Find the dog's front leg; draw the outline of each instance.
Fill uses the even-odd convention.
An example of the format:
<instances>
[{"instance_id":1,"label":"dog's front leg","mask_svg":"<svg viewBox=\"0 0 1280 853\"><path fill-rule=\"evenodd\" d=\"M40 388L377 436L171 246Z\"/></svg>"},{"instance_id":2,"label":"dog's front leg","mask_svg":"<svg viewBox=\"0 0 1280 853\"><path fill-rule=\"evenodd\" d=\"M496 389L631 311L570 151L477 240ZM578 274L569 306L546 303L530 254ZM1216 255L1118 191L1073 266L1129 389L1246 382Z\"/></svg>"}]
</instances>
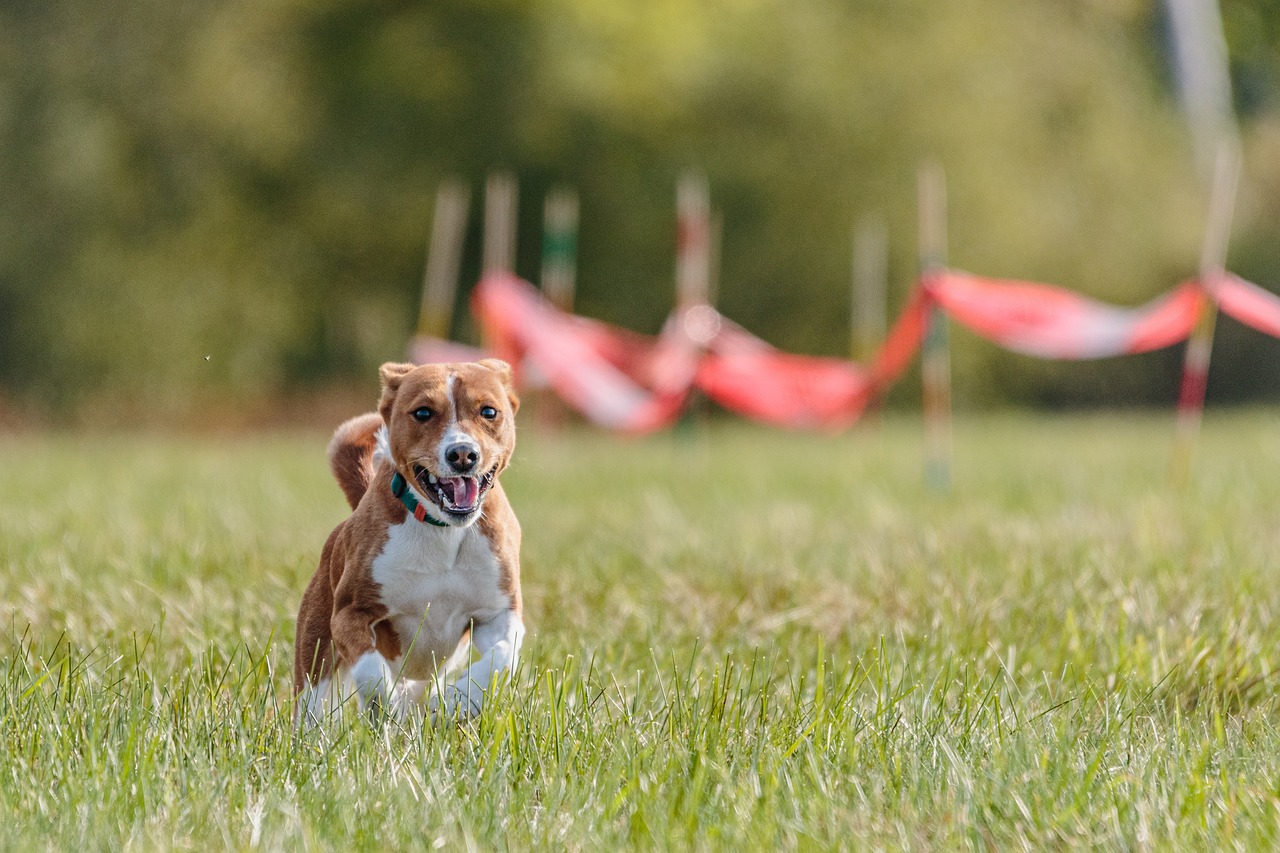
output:
<instances>
[{"instance_id":1,"label":"dog's front leg","mask_svg":"<svg viewBox=\"0 0 1280 853\"><path fill-rule=\"evenodd\" d=\"M508 609L489 621L472 623L471 642L480 657L458 679L430 698L429 705L433 721L440 712L447 716L474 717L480 712L485 696L496 674L515 668L524 634L524 627L519 613Z\"/></svg>"},{"instance_id":2,"label":"dog's front leg","mask_svg":"<svg viewBox=\"0 0 1280 853\"><path fill-rule=\"evenodd\" d=\"M336 610L331 621L333 641L351 687L356 694L361 708L376 719L388 715L398 719L404 716L406 703L395 693L396 679L391 664L376 648L374 631L375 617L366 610L354 605Z\"/></svg>"}]
</instances>

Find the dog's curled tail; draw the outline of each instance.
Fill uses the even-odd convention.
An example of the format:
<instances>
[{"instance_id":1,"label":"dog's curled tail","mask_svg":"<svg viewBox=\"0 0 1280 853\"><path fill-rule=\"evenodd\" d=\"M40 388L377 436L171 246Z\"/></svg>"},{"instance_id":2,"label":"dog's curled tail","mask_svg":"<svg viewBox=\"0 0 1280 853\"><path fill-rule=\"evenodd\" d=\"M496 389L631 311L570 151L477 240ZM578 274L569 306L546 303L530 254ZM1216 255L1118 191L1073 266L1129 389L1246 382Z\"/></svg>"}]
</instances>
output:
<instances>
[{"instance_id":1,"label":"dog's curled tail","mask_svg":"<svg viewBox=\"0 0 1280 853\"><path fill-rule=\"evenodd\" d=\"M331 469L350 506L354 509L366 491L374 475L376 465L375 456L378 450L380 432L384 422L378 413L368 413L349 419L337 428L328 446L328 457Z\"/></svg>"}]
</instances>

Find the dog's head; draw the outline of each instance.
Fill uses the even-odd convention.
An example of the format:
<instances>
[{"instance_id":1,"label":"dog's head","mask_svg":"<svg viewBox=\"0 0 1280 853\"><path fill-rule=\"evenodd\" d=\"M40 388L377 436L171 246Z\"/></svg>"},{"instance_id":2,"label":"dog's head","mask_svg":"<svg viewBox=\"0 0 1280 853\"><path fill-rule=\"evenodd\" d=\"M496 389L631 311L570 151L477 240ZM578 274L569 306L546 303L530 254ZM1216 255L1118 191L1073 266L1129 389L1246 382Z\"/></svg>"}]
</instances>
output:
<instances>
[{"instance_id":1,"label":"dog's head","mask_svg":"<svg viewBox=\"0 0 1280 853\"><path fill-rule=\"evenodd\" d=\"M438 520L459 528L478 520L486 496L498 475L509 463L515 446L515 414L520 404L512 386L512 370L507 363L493 358L477 362L415 366L411 364L387 363L379 370L383 387L379 411L386 425L391 463L424 500L428 512Z\"/></svg>"}]
</instances>

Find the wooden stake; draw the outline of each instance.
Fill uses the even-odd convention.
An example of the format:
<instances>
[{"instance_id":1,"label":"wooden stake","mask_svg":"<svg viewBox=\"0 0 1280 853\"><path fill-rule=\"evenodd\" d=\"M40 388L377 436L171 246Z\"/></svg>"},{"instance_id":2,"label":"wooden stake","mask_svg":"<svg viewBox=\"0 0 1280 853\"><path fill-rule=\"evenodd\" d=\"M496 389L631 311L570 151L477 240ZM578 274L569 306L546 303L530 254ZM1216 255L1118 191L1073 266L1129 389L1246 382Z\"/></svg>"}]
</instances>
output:
<instances>
[{"instance_id":1,"label":"wooden stake","mask_svg":"<svg viewBox=\"0 0 1280 853\"><path fill-rule=\"evenodd\" d=\"M1177 417L1173 463L1174 484L1182 488L1189 481L1191 466L1202 416L1218 308L1211 299L1206 298L1199 318L1185 349ZM1200 260L1199 277L1202 284L1207 287L1224 273L1240 169L1240 152L1233 140L1225 140L1219 148L1210 195L1210 205Z\"/></svg>"},{"instance_id":2,"label":"wooden stake","mask_svg":"<svg viewBox=\"0 0 1280 853\"><path fill-rule=\"evenodd\" d=\"M490 175L486 183L483 259L483 270L485 274L513 271L516 251L517 183L514 175L508 172L498 172Z\"/></svg>"},{"instance_id":3,"label":"wooden stake","mask_svg":"<svg viewBox=\"0 0 1280 853\"><path fill-rule=\"evenodd\" d=\"M550 302L562 311L572 312L575 298L577 235L579 219L579 201L575 191L562 187L551 190L544 203L542 290ZM532 421L541 432L554 433L562 430L569 416L568 410L560 399L549 388L529 392L524 399L532 405Z\"/></svg>"},{"instance_id":4,"label":"wooden stake","mask_svg":"<svg viewBox=\"0 0 1280 853\"><path fill-rule=\"evenodd\" d=\"M938 306L930 306L928 329L923 345L922 375L926 444L925 476L928 485L939 490L950 489L952 444L951 431L951 392L949 338L947 318ZM930 162L921 167L918 174L919 236L918 252L921 280L926 282L930 275L942 271L946 262L946 195L945 174L940 163Z\"/></svg>"},{"instance_id":5,"label":"wooden stake","mask_svg":"<svg viewBox=\"0 0 1280 853\"><path fill-rule=\"evenodd\" d=\"M711 222L708 181L704 175L690 172L682 176L677 185L676 305L675 310L686 325L685 331L696 338L701 332L689 325L696 312L686 310L712 304L713 256L719 245L719 225ZM708 400L695 388L689 394L685 412L677 426L677 434L687 438L692 435L704 435L708 412Z\"/></svg>"},{"instance_id":6,"label":"wooden stake","mask_svg":"<svg viewBox=\"0 0 1280 853\"><path fill-rule=\"evenodd\" d=\"M677 307L684 308L708 303L710 296L710 277L711 273L710 250L709 191L706 177L688 172L679 182L677 189L677 263L676 271Z\"/></svg>"},{"instance_id":7,"label":"wooden stake","mask_svg":"<svg viewBox=\"0 0 1280 853\"><path fill-rule=\"evenodd\" d=\"M886 334L887 326L887 230L883 216L863 216L854 230L853 241L850 356L853 360L869 363L874 357Z\"/></svg>"},{"instance_id":8,"label":"wooden stake","mask_svg":"<svg viewBox=\"0 0 1280 853\"><path fill-rule=\"evenodd\" d=\"M544 207L544 231L542 277L541 283L543 292L552 303L562 310L567 312L573 309L576 275L577 236L579 217L579 203L577 194L573 190L563 187L554 190L547 196Z\"/></svg>"},{"instance_id":9,"label":"wooden stake","mask_svg":"<svg viewBox=\"0 0 1280 853\"><path fill-rule=\"evenodd\" d=\"M457 284L469 203L469 189L455 178L442 183L438 189L430 239L425 264L423 287L417 335L448 339L451 331Z\"/></svg>"}]
</instances>

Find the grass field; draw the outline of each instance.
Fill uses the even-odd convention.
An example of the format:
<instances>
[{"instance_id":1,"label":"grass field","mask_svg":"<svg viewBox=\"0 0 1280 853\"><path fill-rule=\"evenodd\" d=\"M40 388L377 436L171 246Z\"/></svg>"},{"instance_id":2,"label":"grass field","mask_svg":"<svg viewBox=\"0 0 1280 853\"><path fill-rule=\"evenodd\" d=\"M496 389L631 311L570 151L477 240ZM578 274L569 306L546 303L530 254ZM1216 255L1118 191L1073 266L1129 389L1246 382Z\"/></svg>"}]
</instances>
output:
<instances>
[{"instance_id":1,"label":"grass field","mask_svg":"<svg viewBox=\"0 0 1280 853\"><path fill-rule=\"evenodd\" d=\"M1168 488L1169 416L968 416L957 422L955 489L943 498L922 487L919 426L904 418L835 438L775 433L728 425L630 443L586 432L546 438L527 430L505 484L525 528L524 575L528 637L518 675L472 726L374 730L354 713L334 728L294 735L288 707L294 612L324 539L346 507L324 466L324 433L212 439L162 436L0 437L0 845L9 849L407 849L818 848L1273 847L1280 842L1280 705L1273 670L1280 657L1280 432L1275 411L1211 414L1204 427L1193 486L1182 495Z\"/></svg>"}]
</instances>

